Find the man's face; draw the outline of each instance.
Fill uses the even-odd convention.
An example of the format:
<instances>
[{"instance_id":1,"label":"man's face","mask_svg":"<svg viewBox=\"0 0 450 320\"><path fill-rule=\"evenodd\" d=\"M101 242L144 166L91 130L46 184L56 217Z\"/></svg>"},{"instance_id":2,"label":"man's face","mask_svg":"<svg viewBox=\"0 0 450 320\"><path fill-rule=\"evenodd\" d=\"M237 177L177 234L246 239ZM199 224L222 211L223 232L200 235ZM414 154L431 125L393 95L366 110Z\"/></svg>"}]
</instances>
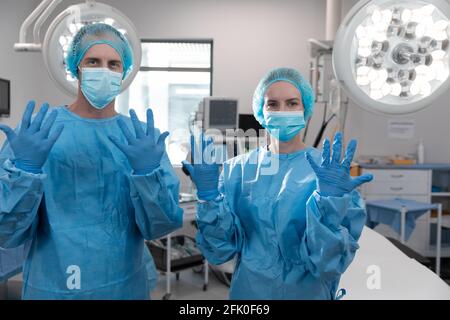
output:
<instances>
[{"instance_id":1,"label":"man's face","mask_svg":"<svg viewBox=\"0 0 450 320\"><path fill-rule=\"evenodd\" d=\"M123 74L123 66L120 55L117 52L117 51L110 46L106 44L96 44L91 47L85 54L82 60L79 65L79 69L86 68L107 68L114 72L121 73Z\"/></svg>"}]
</instances>

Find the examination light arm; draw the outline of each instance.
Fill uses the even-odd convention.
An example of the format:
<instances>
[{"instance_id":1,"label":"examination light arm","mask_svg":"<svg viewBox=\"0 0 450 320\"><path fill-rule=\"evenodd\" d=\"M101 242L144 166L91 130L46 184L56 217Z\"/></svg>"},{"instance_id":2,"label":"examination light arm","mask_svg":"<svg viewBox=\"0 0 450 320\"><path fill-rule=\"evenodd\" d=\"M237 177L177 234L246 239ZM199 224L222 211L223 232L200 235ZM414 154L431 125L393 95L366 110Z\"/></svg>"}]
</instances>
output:
<instances>
[{"instance_id":1,"label":"examination light arm","mask_svg":"<svg viewBox=\"0 0 450 320\"><path fill-rule=\"evenodd\" d=\"M41 44L27 43L27 30L36 19L43 12L45 8L49 6L54 0L43 0L38 6L25 20L21 26L19 34L19 42L14 44L14 51L41 51Z\"/></svg>"},{"instance_id":2,"label":"examination light arm","mask_svg":"<svg viewBox=\"0 0 450 320\"><path fill-rule=\"evenodd\" d=\"M34 44L41 44L40 33L42 26L44 23L55 9L63 0L52 0L52 1L40 16L36 22L33 31Z\"/></svg>"},{"instance_id":3,"label":"examination light arm","mask_svg":"<svg viewBox=\"0 0 450 320\"><path fill-rule=\"evenodd\" d=\"M42 51L42 45L40 37L40 32L42 27L44 23L55 9L63 0L43 0L29 16L25 20L21 26L19 34L19 42L14 44L14 50L18 52L38 52ZM36 20L33 30L33 43L27 42L27 32L30 27ZM86 0L87 3L95 1L92 0Z\"/></svg>"}]
</instances>

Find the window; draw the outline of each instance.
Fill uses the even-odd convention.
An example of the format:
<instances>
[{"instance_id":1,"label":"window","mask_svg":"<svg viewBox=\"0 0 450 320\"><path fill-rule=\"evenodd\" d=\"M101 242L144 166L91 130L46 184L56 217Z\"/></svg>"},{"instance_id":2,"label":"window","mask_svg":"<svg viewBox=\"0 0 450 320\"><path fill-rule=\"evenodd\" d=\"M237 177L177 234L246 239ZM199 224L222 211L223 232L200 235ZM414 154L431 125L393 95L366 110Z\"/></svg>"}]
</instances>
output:
<instances>
[{"instance_id":1,"label":"window","mask_svg":"<svg viewBox=\"0 0 450 320\"><path fill-rule=\"evenodd\" d=\"M142 40L142 61L140 69L131 86L117 98L117 111L128 116L129 107L135 109L139 119L146 122L146 110L149 106L153 110L155 125L161 132L169 131L171 135L167 138L168 146L168 154L172 164L180 164L185 158L190 149L189 130L189 123L198 107L200 101L205 97L212 95L212 51L213 45L212 40L191 40L187 41L177 40L164 41L156 40Z\"/></svg>"}]
</instances>

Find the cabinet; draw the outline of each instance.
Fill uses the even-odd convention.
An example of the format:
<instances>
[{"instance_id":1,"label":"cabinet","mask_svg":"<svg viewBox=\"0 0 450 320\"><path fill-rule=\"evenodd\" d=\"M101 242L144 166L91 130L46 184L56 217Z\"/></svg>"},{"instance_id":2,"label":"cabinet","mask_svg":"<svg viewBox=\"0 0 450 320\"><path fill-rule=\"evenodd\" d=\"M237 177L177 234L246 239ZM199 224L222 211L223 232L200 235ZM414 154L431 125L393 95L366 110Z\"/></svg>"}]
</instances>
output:
<instances>
[{"instance_id":1,"label":"cabinet","mask_svg":"<svg viewBox=\"0 0 450 320\"><path fill-rule=\"evenodd\" d=\"M418 165L409 167L383 166L378 167L374 165L370 165L366 166L362 165L362 173L372 173L374 177L373 181L362 186L361 191L363 197L366 201L391 199L396 198L403 198L428 203L443 203L444 212L450 208L450 193L446 186L443 186L443 181L450 181L442 178L448 173L450 174L450 165ZM427 256L435 256L436 248L434 243L430 242L430 238L435 240L435 233L430 231L435 218L428 212L417 219L415 228L407 242L406 245L422 255ZM380 224L374 229L387 237L398 239L401 237L389 226ZM450 257L450 247L443 244L442 251L442 257ZM444 215L443 222L443 226L448 226L449 217ZM441 192L433 192L438 184ZM449 201L449 205L445 204Z\"/></svg>"}]
</instances>

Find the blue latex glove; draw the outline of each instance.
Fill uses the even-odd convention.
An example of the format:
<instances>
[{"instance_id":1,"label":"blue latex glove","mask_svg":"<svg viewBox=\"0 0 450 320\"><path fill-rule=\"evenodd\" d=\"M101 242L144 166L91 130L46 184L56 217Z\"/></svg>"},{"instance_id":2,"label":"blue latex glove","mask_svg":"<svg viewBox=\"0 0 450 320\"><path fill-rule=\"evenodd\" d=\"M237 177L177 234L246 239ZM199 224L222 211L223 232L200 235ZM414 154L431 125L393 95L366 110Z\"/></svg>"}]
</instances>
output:
<instances>
[{"instance_id":1,"label":"blue latex glove","mask_svg":"<svg viewBox=\"0 0 450 320\"><path fill-rule=\"evenodd\" d=\"M57 116L57 111L53 110L48 117L43 125L42 124L49 107L48 103L44 103L32 123L31 120L35 105L35 101L30 101L27 106L22 119L20 128L18 134L8 126L0 124L0 128L6 135L9 143L14 154L13 162L16 167L27 172L37 174L42 173L42 168L47 159L52 148L62 132L63 128L62 124L58 125L54 131L50 134L51 129Z\"/></svg>"},{"instance_id":2,"label":"blue latex glove","mask_svg":"<svg viewBox=\"0 0 450 320\"><path fill-rule=\"evenodd\" d=\"M213 142L212 138L205 139L204 135L201 133L201 147L200 149L196 146L194 137L191 135L191 157L194 163L192 164L187 161L182 161L183 165L188 171L197 188L197 195L200 200L214 200L219 195L218 186L218 182L220 173L218 164L213 162L214 153L213 146ZM208 159L210 154L212 159Z\"/></svg>"},{"instance_id":3,"label":"blue latex glove","mask_svg":"<svg viewBox=\"0 0 450 320\"><path fill-rule=\"evenodd\" d=\"M145 175L152 172L159 167L161 159L165 151L165 140L169 133L165 132L161 134L156 142L155 141L154 132L155 134L153 114L151 109L147 109L147 122L146 133L145 133L137 116L134 110L130 109L129 113L135 130L135 137L131 132L123 120L119 118L117 122L120 128L127 139L128 145L121 143L115 136L109 136L109 138L126 156L136 175Z\"/></svg>"},{"instance_id":4,"label":"blue latex glove","mask_svg":"<svg viewBox=\"0 0 450 320\"><path fill-rule=\"evenodd\" d=\"M350 167L357 145L357 140L352 140L349 142L344 160L340 163L342 147L342 135L339 131L335 136L333 147L333 154L330 162L330 141L326 139L323 145L322 162L320 166L317 165L309 153L305 154L307 159L315 173L317 178L317 190L321 196L327 196L340 197L347 193L349 193L356 188L364 183L371 181L374 177L370 174L365 174L353 179L350 175Z\"/></svg>"}]
</instances>

